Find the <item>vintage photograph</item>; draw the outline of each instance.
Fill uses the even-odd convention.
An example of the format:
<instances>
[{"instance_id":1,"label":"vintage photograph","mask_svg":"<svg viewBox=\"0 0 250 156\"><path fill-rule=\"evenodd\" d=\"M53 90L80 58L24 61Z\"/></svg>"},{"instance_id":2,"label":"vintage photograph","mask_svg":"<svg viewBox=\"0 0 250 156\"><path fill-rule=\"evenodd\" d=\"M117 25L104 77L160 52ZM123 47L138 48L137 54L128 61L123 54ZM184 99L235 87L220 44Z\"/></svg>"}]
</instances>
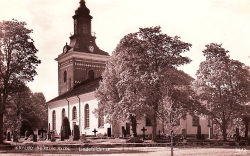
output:
<instances>
[{"instance_id":1,"label":"vintage photograph","mask_svg":"<svg viewBox=\"0 0 250 156\"><path fill-rule=\"evenodd\" d=\"M106 155L119 156L220 156L250 156L250 10L250 0L244 0L103 0L0 0L0 155L12 156L39 155L85 155L102 156Z\"/></svg>"}]
</instances>

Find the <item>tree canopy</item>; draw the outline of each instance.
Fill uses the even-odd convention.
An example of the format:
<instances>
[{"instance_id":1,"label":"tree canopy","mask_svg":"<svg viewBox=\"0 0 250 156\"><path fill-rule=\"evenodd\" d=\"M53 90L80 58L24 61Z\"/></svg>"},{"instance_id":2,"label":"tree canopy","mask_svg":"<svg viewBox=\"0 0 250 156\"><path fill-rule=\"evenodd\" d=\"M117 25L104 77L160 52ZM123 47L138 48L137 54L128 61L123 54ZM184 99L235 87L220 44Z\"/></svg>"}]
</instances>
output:
<instances>
[{"instance_id":1,"label":"tree canopy","mask_svg":"<svg viewBox=\"0 0 250 156\"><path fill-rule=\"evenodd\" d=\"M37 50L34 44L34 40L31 37L32 30L28 29L25 22L20 22L16 20L12 20L10 21L4 21L0 22L0 143L4 142L3 141L3 116L7 102L8 96L12 93L14 93L18 91L20 87L28 81L32 81L34 76L36 75L36 68L40 61L36 56Z\"/></svg>"},{"instance_id":2,"label":"tree canopy","mask_svg":"<svg viewBox=\"0 0 250 156\"><path fill-rule=\"evenodd\" d=\"M206 113L210 115L215 123L220 126L223 136L225 141L227 133L226 131L228 127L233 120L243 116L243 107L249 99L249 89L250 81L249 68L242 63L238 61L230 59L230 56L228 55L228 51L223 48L221 44L212 43L207 45L205 50L203 50L203 53L206 58L206 60L201 63L197 72L197 78L195 82L196 87L199 95L201 99L206 107Z\"/></svg>"},{"instance_id":3,"label":"tree canopy","mask_svg":"<svg viewBox=\"0 0 250 156\"><path fill-rule=\"evenodd\" d=\"M140 118L146 115L152 119L153 131L153 140L155 139L156 131L156 121L161 103L164 103L164 99L168 96L172 95L173 91L177 88L173 86L179 84L177 85L185 84L181 76L187 77L187 75L181 74L176 68L190 62L189 58L182 56L182 53L188 51L191 46L191 44L181 41L179 36L171 37L161 32L160 27L151 27L149 28L142 28L137 32L126 35L120 42L116 48L107 64L104 72L102 81L96 95L99 100L99 109L105 113L109 119L127 119L132 115L139 119ZM191 83L187 81L193 78L185 79L186 83ZM173 74L177 72L178 74Z\"/></svg>"}]
</instances>

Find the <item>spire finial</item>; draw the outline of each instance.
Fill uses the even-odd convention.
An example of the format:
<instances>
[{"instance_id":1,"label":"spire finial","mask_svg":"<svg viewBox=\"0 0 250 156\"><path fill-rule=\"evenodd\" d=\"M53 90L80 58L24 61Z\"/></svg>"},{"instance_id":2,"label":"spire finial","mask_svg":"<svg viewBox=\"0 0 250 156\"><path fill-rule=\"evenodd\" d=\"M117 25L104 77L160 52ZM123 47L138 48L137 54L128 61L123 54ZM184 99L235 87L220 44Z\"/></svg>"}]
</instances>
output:
<instances>
[{"instance_id":1,"label":"spire finial","mask_svg":"<svg viewBox=\"0 0 250 156\"><path fill-rule=\"evenodd\" d=\"M80 0L80 2L78 3L82 4L80 5L85 4L85 0Z\"/></svg>"}]
</instances>

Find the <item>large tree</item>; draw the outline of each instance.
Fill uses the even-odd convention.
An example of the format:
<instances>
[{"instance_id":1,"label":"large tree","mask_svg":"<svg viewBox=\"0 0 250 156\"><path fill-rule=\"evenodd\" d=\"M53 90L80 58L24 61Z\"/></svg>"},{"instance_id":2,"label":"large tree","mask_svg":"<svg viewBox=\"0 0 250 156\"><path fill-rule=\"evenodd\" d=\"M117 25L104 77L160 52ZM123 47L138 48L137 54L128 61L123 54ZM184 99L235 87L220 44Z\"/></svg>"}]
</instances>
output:
<instances>
[{"instance_id":1,"label":"large tree","mask_svg":"<svg viewBox=\"0 0 250 156\"><path fill-rule=\"evenodd\" d=\"M227 130L230 123L234 123L232 121L243 116L243 107L246 103L249 97L249 90L250 78L249 74L248 69L244 64L238 61L229 58L228 51L223 48L221 44L212 43L207 45L205 50L203 50L203 53L206 59L206 60L201 63L197 72L197 79L195 83L198 92L207 109L204 111L209 115L210 115L215 123L219 126L224 140L228 139L227 138Z\"/></svg>"},{"instance_id":2,"label":"large tree","mask_svg":"<svg viewBox=\"0 0 250 156\"><path fill-rule=\"evenodd\" d=\"M19 134L24 135L25 130L26 128L22 125L21 124L25 122L27 123L27 122L31 124L33 129L38 128L46 127L47 125L47 106L45 98L43 94L41 93L32 93L28 87L25 86L24 85L20 91L10 95L7 100L8 103L5 115L4 124L5 130L10 129L14 132L18 132L15 134ZM20 134L20 130L21 126L23 127Z\"/></svg>"},{"instance_id":3,"label":"large tree","mask_svg":"<svg viewBox=\"0 0 250 156\"><path fill-rule=\"evenodd\" d=\"M32 32L32 30L28 29L25 22L20 22L16 20L12 20L10 21L4 21L0 22L0 143L4 142L3 141L3 117L5 110L8 98L11 93L15 92L17 87L21 84L25 84L27 81L31 81L36 74L37 74L35 70L40 61L36 56L37 50L34 44L34 42L30 35Z\"/></svg>"},{"instance_id":4,"label":"large tree","mask_svg":"<svg viewBox=\"0 0 250 156\"><path fill-rule=\"evenodd\" d=\"M151 139L156 140L156 130L158 114L161 103L164 103L164 100L174 88L173 84L176 77L172 77L172 71L177 71L178 66L191 62L187 57L182 56L183 53L189 50L191 44L183 42L177 36L171 37L161 32L160 27L151 27L149 28L140 28L139 32L128 34L121 40L111 57L106 66L106 68L103 74L103 79L97 92L97 98L100 100L99 109L105 113L109 119L131 119L132 125L136 126L136 122L135 118L139 119L146 114L152 121L153 130ZM136 128L132 128L135 134Z\"/></svg>"}]
</instances>

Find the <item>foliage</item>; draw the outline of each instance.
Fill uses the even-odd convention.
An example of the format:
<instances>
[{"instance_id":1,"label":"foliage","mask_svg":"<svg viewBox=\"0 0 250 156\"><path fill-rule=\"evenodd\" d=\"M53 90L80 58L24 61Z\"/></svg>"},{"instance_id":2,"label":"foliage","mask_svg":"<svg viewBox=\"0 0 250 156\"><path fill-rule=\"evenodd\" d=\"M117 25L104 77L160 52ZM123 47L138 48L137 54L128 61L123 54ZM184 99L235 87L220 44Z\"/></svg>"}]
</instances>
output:
<instances>
[{"instance_id":1,"label":"foliage","mask_svg":"<svg viewBox=\"0 0 250 156\"><path fill-rule=\"evenodd\" d=\"M33 80L33 77L37 74L35 70L40 61L36 56L37 50L34 44L34 42L30 35L33 31L26 28L26 22L20 22L16 20L12 20L10 21L4 21L0 22L0 143L4 142L3 141L3 116L9 95L16 92L21 85L25 84L25 82Z\"/></svg>"},{"instance_id":2,"label":"foliage","mask_svg":"<svg viewBox=\"0 0 250 156\"><path fill-rule=\"evenodd\" d=\"M67 117L64 117L61 128L61 132L63 133L64 139L69 139L69 137L71 134L70 125L69 121Z\"/></svg>"},{"instance_id":3,"label":"foliage","mask_svg":"<svg viewBox=\"0 0 250 156\"><path fill-rule=\"evenodd\" d=\"M33 130L31 124L28 120L23 119L21 123L20 131L20 135L22 136L26 136L27 133L27 137L28 136L33 133Z\"/></svg>"},{"instance_id":4,"label":"foliage","mask_svg":"<svg viewBox=\"0 0 250 156\"><path fill-rule=\"evenodd\" d=\"M188 58L181 55L184 52L188 51L191 45L191 44L183 42L177 36L171 37L161 32L160 27L153 27L149 28L140 28L139 32L128 34L121 40L107 64L103 75L103 79L97 92L97 98L100 100L99 109L104 112L109 120L120 119L126 120L132 115L139 119L146 114L148 116L152 119L153 131L153 135L152 139L154 140L156 136L156 121L160 108L160 104L163 104L166 96L172 95L172 91L175 90L174 85L179 78L172 75L172 71L176 71L178 66L191 62Z\"/></svg>"},{"instance_id":5,"label":"foliage","mask_svg":"<svg viewBox=\"0 0 250 156\"><path fill-rule=\"evenodd\" d=\"M78 125L74 125L74 135L73 140L79 140L80 138L80 133L79 126Z\"/></svg>"},{"instance_id":6,"label":"foliage","mask_svg":"<svg viewBox=\"0 0 250 156\"><path fill-rule=\"evenodd\" d=\"M249 69L242 63L238 61L229 58L228 51L223 48L220 44L212 43L207 45L203 53L206 58L206 60L201 63L196 75L197 75L197 79L194 84L198 93L206 108L203 111L203 113L210 115L215 123L219 125L223 135L223 139L226 140L227 134L227 130L230 124L232 124L234 119L241 118L244 114L243 107L249 99L249 88L250 80Z\"/></svg>"},{"instance_id":7,"label":"foliage","mask_svg":"<svg viewBox=\"0 0 250 156\"><path fill-rule=\"evenodd\" d=\"M8 128L14 130L18 130L18 133L21 128L22 128L22 132L21 130L19 134L24 135L24 134L26 130L33 131L34 128L39 128L48 126L47 125L47 108L45 98L43 94L41 93L32 93L29 88L25 86L25 87L22 88L22 92L18 92L14 94L10 94L8 101L7 110L5 114L5 123L4 125L6 130ZM21 125L23 122L24 126ZM18 122L13 122L16 121Z\"/></svg>"}]
</instances>

